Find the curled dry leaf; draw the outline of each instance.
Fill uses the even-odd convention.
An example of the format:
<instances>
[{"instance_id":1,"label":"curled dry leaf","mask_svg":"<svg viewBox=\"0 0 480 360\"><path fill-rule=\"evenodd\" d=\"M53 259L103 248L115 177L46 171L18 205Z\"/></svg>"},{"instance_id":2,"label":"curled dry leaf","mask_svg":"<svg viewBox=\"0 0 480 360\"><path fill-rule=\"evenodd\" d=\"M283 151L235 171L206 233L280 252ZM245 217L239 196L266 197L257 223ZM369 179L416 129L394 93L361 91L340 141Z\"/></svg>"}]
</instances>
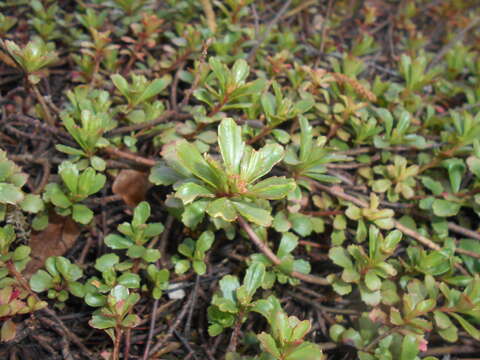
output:
<instances>
[{"instance_id":1,"label":"curled dry leaf","mask_svg":"<svg viewBox=\"0 0 480 360\"><path fill-rule=\"evenodd\" d=\"M112 188L113 193L120 196L122 199L128 206L133 207L137 206L141 201L145 200L145 196L150 186L147 173L129 169L127 170L122 170L115 179Z\"/></svg>"}]
</instances>

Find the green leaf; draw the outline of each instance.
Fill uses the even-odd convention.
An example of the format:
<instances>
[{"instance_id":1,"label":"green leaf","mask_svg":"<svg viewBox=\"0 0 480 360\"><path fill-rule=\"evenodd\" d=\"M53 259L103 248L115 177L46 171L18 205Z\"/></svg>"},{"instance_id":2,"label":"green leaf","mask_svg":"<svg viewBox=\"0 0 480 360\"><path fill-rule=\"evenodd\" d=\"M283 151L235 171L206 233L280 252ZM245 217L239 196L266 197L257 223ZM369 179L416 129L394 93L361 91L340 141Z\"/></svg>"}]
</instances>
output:
<instances>
[{"instance_id":1,"label":"green leaf","mask_svg":"<svg viewBox=\"0 0 480 360\"><path fill-rule=\"evenodd\" d=\"M55 265L58 270L67 281L75 281L82 277L83 273L82 269L78 266L74 264L72 264L69 260L64 257L59 256L55 258Z\"/></svg>"},{"instance_id":2,"label":"green leaf","mask_svg":"<svg viewBox=\"0 0 480 360\"><path fill-rule=\"evenodd\" d=\"M106 168L106 161L101 158L97 156L94 156L90 158L90 162L93 168L98 171L104 171Z\"/></svg>"},{"instance_id":3,"label":"green leaf","mask_svg":"<svg viewBox=\"0 0 480 360\"><path fill-rule=\"evenodd\" d=\"M310 330L311 328L311 322L307 320L303 320L305 321L300 321L295 327L292 332L291 336L290 341L297 341L303 339Z\"/></svg>"},{"instance_id":4,"label":"green leaf","mask_svg":"<svg viewBox=\"0 0 480 360\"><path fill-rule=\"evenodd\" d=\"M232 118L224 118L222 121L218 129L218 139L220 150L226 169L229 173L236 174L240 174L240 163L243 156L245 145L242 139L241 131L242 132L240 125L239 127Z\"/></svg>"},{"instance_id":5,"label":"green leaf","mask_svg":"<svg viewBox=\"0 0 480 360\"><path fill-rule=\"evenodd\" d=\"M194 260L192 263L193 268L196 274L200 275L204 275L205 274L207 269L206 264L202 261L198 260Z\"/></svg>"},{"instance_id":6,"label":"green leaf","mask_svg":"<svg viewBox=\"0 0 480 360\"><path fill-rule=\"evenodd\" d=\"M365 283L369 290L374 291L379 290L381 286L382 283L380 279L374 272L374 271L371 270L367 272L365 278Z\"/></svg>"},{"instance_id":7,"label":"green leaf","mask_svg":"<svg viewBox=\"0 0 480 360\"><path fill-rule=\"evenodd\" d=\"M29 246L24 245L20 245L13 251L12 260L16 262L19 261L21 261L27 258L30 254L31 250Z\"/></svg>"},{"instance_id":8,"label":"green leaf","mask_svg":"<svg viewBox=\"0 0 480 360\"><path fill-rule=\"evenodd\" d=\"M353 264L350 258L342 247L334 247L330 249L329 254L329 258L337 265L347 269L348 268L353 268Z\"/></svg>"},{"instance_id":9,"label":"green leaf","mask_svg":"<svg viewBox=\"0 0 480 360\"><path fill-rule=\"evenodd\" d=\"M177 189L175 196L181 199L184 204L186 205L194 201L198 197L205 197L210 198L214 197L214 193L205 187L192 182L187 183L183 184Z\"/></svg>"},{"instance_id":10,"label":"green leaf","mask_svg":"<svg viewBox=\"0 0 480 360\"><path fill-rule=\"evenodd\" d=\"M254 262L249 266L247 270L244 278L243 283L245 287L247 295L252 298L256 291L262 285L264 277L266 272L265 265L259 262Z\"/></svg>"},{"instance_id":11,"label":"green leaf","mask_svg":"<svg viewBox=\"0 0 480 360\"><path fill-rule=\"evenodd\" d=\"M293 179L288 179L284 177L271 177L267 179L259 182L253 186L249 188L249 191L253 196L265 199L272 200L282 199L295 189L296 185Z\"/></svg>"},{"instance_id":12,"label":"green leaf","mask_svg":"<svg viewBox=\"0 0 480 360\"><path fill-rule=\"evenodd\" d=\"M179 260L175 262L175 273L178 274L183 274L189 270L190 266L190 261L188 260Z\"/></svg>"},{"instance_id":13,"label":"green leaf","mask_svg":"<svg viewBox=\"0 0 480 360\"><path fill-rule=\"evenodd\" d=\"M53 286L53 280L52 276L45 271L43 270L38 270L30 279L29 283L32 290L36 292L43 292L49 289Z\"/></svg>"},{"instance_id":14,"label":"green leaf","mask_svg":"<svg viewBox=\"0 0 480 360\"><path fill-rule=\"evenodd\" d=\"M79 156L85 156L86 154L82 150L68 146L60 144L58 144L54 147L59 151L70 155Z\"/></svg>"},{"instance_id":15,"label":"green leaf","mask_svg":"<svg viewBox=\"0 0 480 360\"><path fill-rule=\"evenodd\" d=\"M153 97L157 95L161 92L169 85L170 81L170 77L169 76L165 76L159 79L156 79L149 84L143 92L141 96L136 100L135 104L140 104Z\"/></svg>"},{"instance_id":16,"label":"green leaf","mask_svg":"<svg viewBox=\"0 0 480 360\"><path fill-rule=\"evenodd\" d=\"M260 342L263 349L265 351L269 353L275 357L277 359L281 359L281 354L278 348L274 339L270 334L263 332L259 334L258 333L257 337Z\"/></svg>"},{"instance_id":17,"label":"green leaf","mask_svg":"<svg viewBox=\"0 0 480 360\"><path fill-rule=\"evenodd\" d=\"M59 167L59 173L63 181L67 187L71 194L77 194L79 190L78 188L79 180L79 171L76 165L70 162L66 161L61 163Z\"/></svg>"},{"instance_id":18,"label":"green leaf","mask_svg":"<svg viewBox=\"0 0 480 360\"><path fill-rule=\"evenodd\" d=\"M127 81L124 77L119 74L112 74L111 79L116 88L117 88L124 97L128 98L129 91L129 86Z\"/></svg>"},{"instance_id":19,"label":"green leaf","mask_svg":"<svg viewBox=\"0 0 480 360\"><path fill-rule=\"evenodd\" d=\"M243 59L239 59L237 60L236 60L232 68L231 72L233 76L234 83L238 85L242 84L246 79L249 73L249 67L247 62Z\"/></svg>"},{"instance_id":20,"label":"green leaf","mask_svg":"<svg viewBox=\"0 0 480 360\"><path fill-rule=\"evenodd\" d=\"M386 179L382 179L374 181L372 187L373 191L382 193L383 192L387 191L391 186L392 184L390 180Z\"/></svg>"},{"instance_id":21,"label":"green leaf","mask_svg":"<svg viewBox=\"0 0 480 360\"><path fill-rule=\"evenodd\" d=\"M157 261L161 256L160 251L157 249L146 249L143 255L142 254L142 259L147 262L152 263Z\"/></svg>"},{"instance_id":22,"label":"green leaf","mask_svg":"<svg viewBox=\"0 0 480 360\"><path fill-rule=\"evenodd\" d=\"M145 201L141 201L136 207L134 211L134 214L132 222L132 226L134 227L138 227L145 224L150 216L151 211L149 203Z\"/></svg>"},{"instance_id":23,"label":"green leaf","mask_svg":"<svg viewBox=\"0 0 480 360\"><path fill-rule=\"evenodd\" d=\"M106 254L96 259L95 267L98 271L103 272L113 268L116 264L118 264L120 259L119 258L116 254L110 253L111 254Z\"/></svg>"},{"instance_id":24,"label":"green leaf","mask_svg":"<svg viewBox=\"0 0 480 360\"><path fill-rule=\"evenodd\" d=\"M473 156L469 156L471 157L468 157L466 162L467 162L469 169L476 177L480 179L480 158Z\"/></svg>"},{"instance_id":25,"label":"green leaf","mask_svg":"<svg viewBox=\"0 0 480 360\"><path fill-rule=\"evenodd\" d=\"M198 251L203 254L210 249L215 239L214 233L211 231L204 231L199 238L196 243L196 251Z\"/></svg>"},{"instance_id":26,"label":"green leaf","mask_svg":"<svg viewBox=\"0 0 480 360\"><path fill-rule=\"evenodd\" d=\"M125 286L121 285L116 285L110 292L109 298L110 297L117 303L121 301L127 300L128 296L129 298L129 293L128 289Z\"/></svg>"},{"instance_id":27,"label":"green leaf","mask_svg":"<svg viewBox=\"0 0 480 360\"><path fill-rule=\"evenodd\" d=\"M253 223L257 224L261 226L268 227L272 224L272 218L270 213L266 210L257 206L253 203L248 203L244 201L238 200L234 200L236 201L231 201L238 213L244 217L249 221Z\"/></svg>"},{"instance_id":28,"label":"green leaf","mask_svg":"<svg viewBox=\"0 0 480 360\"><path fill-rule=\"evenodd\" d=\"M248 183L252 183L260 178L270 172L274 165L281 161L284 155L284 151L282 146L278 144L268 144L258 151L254 150L249 147L245 149L245 154L242 160L241 167L241 178L245 180Z\"/></svg>"},{"instance_id":29,"label":"green leaf","mask_svg":"<svg viewBox=\"0 0 480 360\"><path fill-rule=\"evenodd\" d=\"M128 249L127 254L127 256L131 258L136 259L143 257L146 251L146 248L140 245L133 245Z\"/></svg>"},{"instance_id":30,"label":"green leaf","mask_svg":"<svg viewBox=\"0 0 480 360\"><path fill-rule=\"evenodd\" d=\"M472 257L467 255L461 254L461 257L465 265L472 274L480 273L480 259ZM467 250L480 255L480 243L478 240L468 239L461 239L459 242L458 247L462 249Z\"/></svg>"},{"instance_id":31,"label":"green leaf","mask_svg":"<svg viewBox=\"0 0 480 360\"><path fill-rule=\"evenodd\" d=\"M185 141L182 141L177 144L177 148L176 148L178 157L182 165L198 178L211 186L215 189L220 186L221 182L214 170L210 166L207 162L202 156L195 145L192 144Z\"/></svg>"},{"instance_id":32,"label":"green leaf","mask_svg":"<svg viewBox=\"0 0 480 360\"><path fill-rule=\"evenodd\" d=\"M183 176L170 167L163 165L157 165L152 167L148 180L152 183L156 185L171 185L180 180L183 179Z\"/></svg>"},{"instance_id":33,"label":"green leaf","mask_svg":"<svg viewBox=\"0 0 480 360\"><path fill-rule=\"evenodd\" d=\"M453 326L453 324L448 316L444 313L440 311L434 311L434 319L437 326L438 327L441 329L446 329Z\"/></svg>"},{"instance_id":34,"label":"green leaf","mask_svg":"<svg viewBox=\"0 0 480 360\"><path fill-rule=\"evenodd\" d=\"M408 334L403 338L401 349L400 360L411 360L415 359L419 352L419 345L415 336Z\"/></svg>"},{"instance_id":35,"label":"green leaf","mask_svg":"<svg viewBox=\"0 0 480 360\"><path fill-rule=\"evenodd\" d=\"M455 318L460 324L466 332L476 340L479 341L480 339L480 331L473 326L473 325L458 314L450 311L449 315Z\"/></svg>"},{"instance_id":36,"label":"green leaf","mask_svg":"<svg viewBox=\"0 0 480 360\"><path fill-rule=\"evenodd\" d=\"M204 200L200 200L185 206L184 210L182 214L182 221L188 228L195 229L198 224L203 220L205 214L205 210L209 202Z\"/></svg>"},{"instance_id":37,"label":"green leaf","mask_svg":"<svg viewBox=\"0 0 480 360\"><path fill-rule=\"evenodd\" d=\"M277 256L281 259L282 259L288 255L297 247L298 243L298 237L291 233L286 232L288 233L284 233L281 239L280 244L277 251Z\"/></svg>"},{"instance_id":38,"label":"green leaf","mask_svg":"<svg viewBox=\"0 0 480 360\"><path fill-rule=\"evenodd\" d=\"M312 233L313 229L313 225L311 219L306 215L298 213L291 213L289 216L289 221L290 221L292 225L292 229L298 234L303 237L309 236Z\"/></svg>"},{"instance_id":39,"label":"green leaf","mask_svg":"<svg viewBox=\"0 0 480 360\"><path fill-rule=\"evenodd\" d=\"M91 320L89 321L89 325L97 329L105 329L112 328L116 326L116 321L114 318L108 317L101 315L93 315Z\"/></svg>"},{"instance_id":40,"label":"green leaf","mask_svg":"<svg viewBox=\"0 0 480 360\"><path fill-rule=\"evenodd\" d=\"M117 280L118 284L125 286L127 288L139 288L140 286L140 277L138 274L130 273L125 273L118 277Z\"/></svg>"},{"instance_id":41,"label":"green leaf","mask_svg":"<svg viewBox=\"0 0 480 360\"><path fill-rule=\"evenodd\" d=\"M219 217L228 222L234 221L237 217L237 212L235 209L233 202L226 198L222 197L211 202L209 202L205 210L210 216L215 217Z\"/></svg>"},{"instance_id":42,"label":"green leaf","mask_svg":"<svg viewBox=\"0 0 480 360\"><path fill-rule=\"evenodd\" d=\"M23 200L20 204L21 208L25 211L31 213L37 213L44 210L44 204L40 196L38 195L31 194L27 194Z\"/></svg>"},{"instance_id":43,"label":"green leaf","mask_svg":"<svg viewBox=\"0 0 480 360\"><path fill-rule=\"evenodd\" d=\"M123 249L127 249L134 244L132 240L126 238L116 234L109 234L104 240L106 245L111 248L116 250Z\"/></svg>"},{"instance_id":44,"label":"green leaf","mask_svg":"<svg viewBox=\"0 0 480 360\"><path fill-rule=\"evenodd\" d=\"M422 177L421 179L424 186L431 191L434 195L439 196L444 190L444 189L441 183L432 179L429 177Z\"/></svg>"},{"instance_id":45,"label":"green leaf","mask_svg":"<svg viewBox=\"0 0 480 360\"><path fill-rule=\"evenodd\" d=\"M154 237L160 234L164 231L164 227L162 223L148 223L144 229L144 233L145 237Z\"/></svg>"},{"instance_id":46,"label":"green leaf","mask_svg":"<svg viewBox=\"0 0 480 360\"><path fill-rule=\"evenodd\" d=\"M85 294L85 286L82 284L76 281L74 281L68 283L68 291L73 295L77 297L84 298Z\"/></svg>"},{"instance_id":47,"label":"green leaf","mask_svg":"<svg viewBox=\"0 0 480 360\"><path fill-rule=\"evenodd\" d=\"M91 210L86 206L82 204L74 204L72 208L72 218L77 222L85 225L89 223L92 220L93 216L93 211Z\"/></svg>"},{"instance_id":48,"label":"green leaf","mask_svg":"<svg viewBox=\"0 0 480 360\"><path fill-rule=\"evenodd\" d=\"M128 314L122 321L122 325L123 327L132 328L137 326L140 321L140 318L135 314Z\"/></svg>"},{"instance_id":49,"label":"green leaf","mask_svg":"<svg viewBox=\"0 0 480 360\"><path fill-rule=\"evenodd\" d=\"M92 307L100 307L105 305L106 303L106 296L98 294L95 294L87 293L84 299L86 304Z\"/></svg>"},{"instance_id":50,"label":"green leaf","mask_svg":"<svg viewBox=\"0 0 480 360\"><path fill-rule=\"evenodd\" d=\"M432 207L433 211L436 216L443 217L448 217L457 215L457 214L461 207L461 205L457 203L450 201L442 199L435 199L433 202Z\"/></svg>"},{"instance_id":51,"label":"green leaf","mask_svg":"<svg viewBox=\"0 0 480 360\"><path fill-rule=\"evenodd\" d=\"M240 286L240 284L237 277L235 276L229 275L225 275L219 282L219 286L221 290L222 294L224 298L236 303L236 291Z\"/></svg>"},{"instance_id":52,"label":"green leaf","mask_svg":"<svg viewBox=\"0 0 480 360\"><path fill-rule=\"evenodd\" d=\"M46 185L45 192L45 196L49 198L49 199L54 205L59 207L62 208L69 208L72 204L68 198L63 192L58 184L54 183L53 183Z\"/></svg>"},{"instance_id":53,"label":"green leaf","mask_svg":"<svg viewBox=\"0 0 480 360\"><path fill-rule=\"evenodd\" d=\"M312 150L313 142L312 128L309 123L308 119L303 116L299 116L299 121L301 130L300 141L300 162L304 162L308 160L312 153L311 150Z\"/></svg>"},{"instance_id":54,"label":"green leaf","mask_svg":"<svg viewBox=\"0 0 480 360\"><path fill-rule=\"evenodd\" d=\"M278 211L274 217L272 225L277 232L284 232L289 231L291 227L291 223L289 221L286 217L285 212L281 211Z\"/></svg>"},{"instance_id":55,"label":"green leaf","mask_svg":"<svg viewBox=\"0 0 480 360\"><path fill-rule=\"evenodd\" d=\"M319 360L323 359L323 354L321 349L318 345L308 342L303 342L295 347L295 348L284 360Z\"/></svg>"},{"instance_id":56,"label":"green leaf","mask_svg":"<svg viewBox=\"0 0 480 360\"><path fill-rule=\"evenodd\" d=\"M453 159L448 159L442 162L442 165L448 170L449 178L451 184L452 190L455 193L459 192L464 173L465 173L466 167L463 160L458 158L451 158Z\"/></svg>"},{"instance_id":57,"label":"green leaf","mask_svg":"<svg viewBox=\"0 0 480 360\"><path fill-rule=\"evenodd\" d=\"M0 203L9 204L15 205L16 204L23 200L24 196L22 191L14 185L6 183L0 183Z\"/></svg>"},{"instance_id":58,"label":"green leaf","mask_svg":"<svg viewBox=\"0 0 480 360\"><path fill-rule=\"evenodd\" d=\"M16 335L16 326L14 322L10 319L6 319L2 325L0 333L0 340L3 342L8 342L14 339Z\"/></svg>"},{"instance_id":59,"label":"green leaf","mask_svg":"<svg viewBox=\"0 0 480 360\"><path fill-rule=\"evenodd\" d=\"M452 343L458 341L458 330L456 326L453 325L445 329L440 329L438 330L438 334L444 339L447 341L452 342Z\"/></svg>"}]
</instances>

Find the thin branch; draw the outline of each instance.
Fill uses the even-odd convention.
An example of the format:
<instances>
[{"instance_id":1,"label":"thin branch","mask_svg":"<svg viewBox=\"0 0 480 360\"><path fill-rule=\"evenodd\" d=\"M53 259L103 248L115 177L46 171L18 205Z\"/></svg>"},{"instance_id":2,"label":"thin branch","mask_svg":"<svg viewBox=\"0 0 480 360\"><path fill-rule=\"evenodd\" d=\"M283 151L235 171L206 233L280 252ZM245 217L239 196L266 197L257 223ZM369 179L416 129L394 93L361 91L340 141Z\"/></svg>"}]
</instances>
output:
<instances>
[{"instance_id":1,"label":"thin branch","mask_svg":"<svg viewBox=\"0 0 480 360\"><path fill-rule=\"evenodd\" d=\"M48 125L53 126L55 125L55 121L50 112L48 106L40 92L35 84L32 84L32 88L35 95L41 106L45 116L45 119Z\"/></svg>"},{"instance_id":2,"label":"thin branch","mask_svg":"<svg viewBox=\"0 0 480 360\"><path fill-rule=\"evenodd\" d=\"M155 166L156 162L155 160L143 157L129 152L123 151L113 147L108 147L103 149L103 151L111 155L112 155L129 160L133 161L139 164L144 165L148 167L152 167Z\"/></svg>"},{"instance_id":3,"label":"thin branch","mask_svg":"<svg viewBox=\"0 0 480 360\"><path fill-rule=\"evenodd\" d=\"M208 26L211 32L215 34L217 27L215 14L211 3L210 0L200 0L200 2L203 8L207 21Z\"/></svg>"},{"instance_id":4,"label":"thin branch","mask_svg":"<svg viewBox=\"0 0 480 360\"><path fill-rule=\"evenodd\" d=\"M316 188L327 192L334 196L353 203L358 206L362 208L368 208L369 204L365 201L357 198L344 192L342 188L338 186L331 186L331 187L318 183L319 182L310 181L311 185ZM402 232L404 234L413 238L422 244L431 249L438 251L442 249L441 247L430 239L411 229L405 226L395 219L393 220L395 228ZM456 268L460 270L463 274L467 271L458 264L456 264ZM456 247L455 252L465 254L465 250L457 248ZM470 251L468 255L471 256ZM477 255L474 257L478 257L478 253Z\"/></svg>"},{"instance_id":5,"label":"thin branch","mask_svg":"<svg viewBox=\"0 0 480 360\"><path fill-rule=\"evenodd\" d=\"M268 36L272 29L274 25L278 23L280 21L284 14L288 9L292 1L293 0L287 0L282 7L277 13L274 18L270 21L265 30L257 40L255 45L250 52L247 58L250 63L254 58L259 48L263 43Z\"/></svg>"},{"instance_id":6,"label":"thin branch","mask_svg":"<svg viewBox=\"0 0 480 360\"><path fill-rule=\"evenodd\" d=\"M480 17L476 17L463 29L459 31L455 37L441 49L433 59L428 65L426 71L430 70L434 66L439 63L442 59L448 52L452 47L461 42L466 33L472 30L480 24Z\"/></svg>"},{"instance_id":7,"label":"thin branch","mask_svg":"<svg viewBox=\"0 0 480 360\"><path fill-rule=\"evenodd\" d=\"M187 315L189 307L192 302L194 297L193 291L190 297L184 305L182 309L174 323L170 328L165 337L152 348L149 353L149 356L151 356L163 347L173 334L185 317Z\"/></svg>"},{"instance_id":8,"label":"thin branch","mask_svg":"<svg viewBox=\"0 0 480 360\"><path fill-rule=\"evenodd\" d=\"M237 220L242 228L248 235L251 240L264 255L275 265L280 265L281 261L273 252L268 246L268 245L261 240L253 230L246 220L239 216ZM331 284L324 278L312 275L306 274L301 273L296 271L292 271L289 275L303 281L323 286Z\"/></svg>"},{"instance_id":9,"label":"thin branch","mask_svg":"<svg viewBox=\"0 0 480 360\"><path fill-rule=\"evenodd\" d=\"M340 314L349 315L353 315L360 316L362 311L358 311L353 309L343 309L336 307L330 307L322 305L316 300L312 300L304 296L297 294L293 292L289 291L288 295L295 299L296 299L301 302L308 304L322 311Z\"/></svg>"},{"instance_id":10,"label":"thin branch","mask_svg":"<svg viewBox=\"0 0 480 360\"><path fill-rule=\"evenodd\" d=\"M166 112L156 119L146 123L134 124L135 125L126 126L114 129L107 133L110 135L117 135L125 133L128 133L139 130L145 130L155 126L161 124L174 117L178 119L185 119L192 116L189 114L184 114L171 110Z\"/></svg>"}]
</instances>

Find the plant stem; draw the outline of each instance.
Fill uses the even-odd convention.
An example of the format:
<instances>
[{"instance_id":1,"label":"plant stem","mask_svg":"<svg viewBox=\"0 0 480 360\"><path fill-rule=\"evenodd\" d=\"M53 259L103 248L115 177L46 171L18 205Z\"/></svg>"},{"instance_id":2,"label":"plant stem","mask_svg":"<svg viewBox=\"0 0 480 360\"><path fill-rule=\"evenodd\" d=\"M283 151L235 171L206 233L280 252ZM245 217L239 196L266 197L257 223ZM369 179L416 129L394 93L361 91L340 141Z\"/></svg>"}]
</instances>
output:
<instances>
[{"instance_id":1,"label":"plant stem","mask_svg":"<svg viewBox=\"0 0 480 360\"><path fill-rule=\"evenodd\" d=\"M250 145L256 142L270 133L274 128L270 126L265 126L260 133L255 136L247 141L247 144Z\"/></svg>"},{"instance_id":2,"label":"plant stem","mask_svg":"<svg viewBox=\"0 0 480 360\"><path fill-rule=\"evenodd\" d=\"M275 265L280 265L281 261L273 252L268 246L268 245L261 240L253 230L246 220L239 216L237 220L240 225L260 251ZM305 274L295 271L293 271L287 275L289 275L303 281L316 284L325 286L330 284L327 279L313 275Z\"/></svg>"},{"instance_id":3,"label":"plant stem","mask_svg":"<svg viewBox=\"0 0 480 360\"><path fill-rule=\"evenodd\" d=\"M217 26L216 21L215 14L211 3L210 0L200 0L200 2L203 8L207 21L208 26L211 32L215 34Z\"/></svg>"},{"instance_id":4,"label":"plant stem","mask_svg":"<svg viewBox=\"0 0 480 360\"><path fill-rule=\"evenodd\" d=\"M238 340L242 323L243 312L241 310L238 315L236 323L230 339L230 342L227 349L227 353L236 351Z\"/></svg>"},{"instance_id":5,"label":"plant stem","mask_svg":"<svg viewBox=\"0 0 480 360\"><path fill-rule=\"evenodd\" d=\"M75 334L72 333L63 323L58 317L54 311L47 307L41 309L56 321L59 327L63 332L66 337L67 337L74 343L91 359L96 359L97 357L90 352ZM34 298L36 302L40 302L41 300L38 296L30 287L27 280L25 278L16 268L12 261L7 261L6 266L11 276L13 276L22 287Z\"/></svg>"},{"instance_id":6,"label":"plant stem","mask_svg":"<svg viewBox=\"0 0 480 360\"><path fill-rule=\"evenodd\" d=\"M369 204L365 201L348 194L344 192L344 191L340 186L336 185L330 187L311 180L307 179L313 187L327 192L336 197L353 203L358 206L362 208L368 208ZM393 218L393 221L395 228L404 234L413 238L422 244L429 248L433 250L440 251L441 247L430 239L411 229L405 226L398 221ZM455 264L455 267L464 274L468 274L464 268L459 264ZM455 249L455 252L460 253L464 252L460 249ZM379 211L382 209L378 209Z\"/></svg>"},{"instance_id":7,"label":"plant stem","mask_svg":"<svg viewBox=\"0 0 480 360\"><path fill-rule=\"evenodd\" d=\"M45 100L38 89L38 88L35 84L31 83L32 89L43 110L45 115L45 119L48 124L48 125L53 126L55 125L55 121L52 116L46 103Z\"/></svg>"},{"instance_id":8,"label":"plant stem","mask_svg":"<svg viewBox=\"0 0 480 360\"><path fill-rule=\"evenodd\" d=\"M117 360L119 359L120 345L122 333L120 327L117 325L115 328L115 338L113 351L112 356L112 360Z\"/></svg>"}]
</instances>

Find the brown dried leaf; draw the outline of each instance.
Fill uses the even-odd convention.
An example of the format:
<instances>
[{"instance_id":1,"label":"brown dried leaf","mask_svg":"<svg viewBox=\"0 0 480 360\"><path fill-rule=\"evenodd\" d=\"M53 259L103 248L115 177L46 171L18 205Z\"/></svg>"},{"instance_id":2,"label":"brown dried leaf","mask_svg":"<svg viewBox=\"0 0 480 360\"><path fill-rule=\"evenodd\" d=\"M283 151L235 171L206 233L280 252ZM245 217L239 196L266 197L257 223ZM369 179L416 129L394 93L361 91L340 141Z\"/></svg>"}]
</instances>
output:
<instances>
[{"instance_id":1,"label":"brown dried leaf","mask_svg":"<svg viewBox=\"0 0 480 360\"><path fill-rule=\"evenodd\" d=\"M112 188L113 193L120 196L123 200L128 206L133 207L137 206L141 201L145 200L146 193L151 185L148 180L148 173L127 169L129 170L122 170L115 179Z\"/></svg>"},{"instance_id":2,"label":"brown dried leaf","mask_svg":"<svg viewBox=\"0 0 480 360\"><path fill-rule=\"evenodd\" d=\"M80 233L80 227L69 217L62 217L56 214L50 215L49 223L46 229L42 231L33 233L30 239L31 255L32 259L29 263L24 273L27 278L29 277L44 265L45 260L51 256L62 256L73 246Z\"/></svg>"}]
</instances>

